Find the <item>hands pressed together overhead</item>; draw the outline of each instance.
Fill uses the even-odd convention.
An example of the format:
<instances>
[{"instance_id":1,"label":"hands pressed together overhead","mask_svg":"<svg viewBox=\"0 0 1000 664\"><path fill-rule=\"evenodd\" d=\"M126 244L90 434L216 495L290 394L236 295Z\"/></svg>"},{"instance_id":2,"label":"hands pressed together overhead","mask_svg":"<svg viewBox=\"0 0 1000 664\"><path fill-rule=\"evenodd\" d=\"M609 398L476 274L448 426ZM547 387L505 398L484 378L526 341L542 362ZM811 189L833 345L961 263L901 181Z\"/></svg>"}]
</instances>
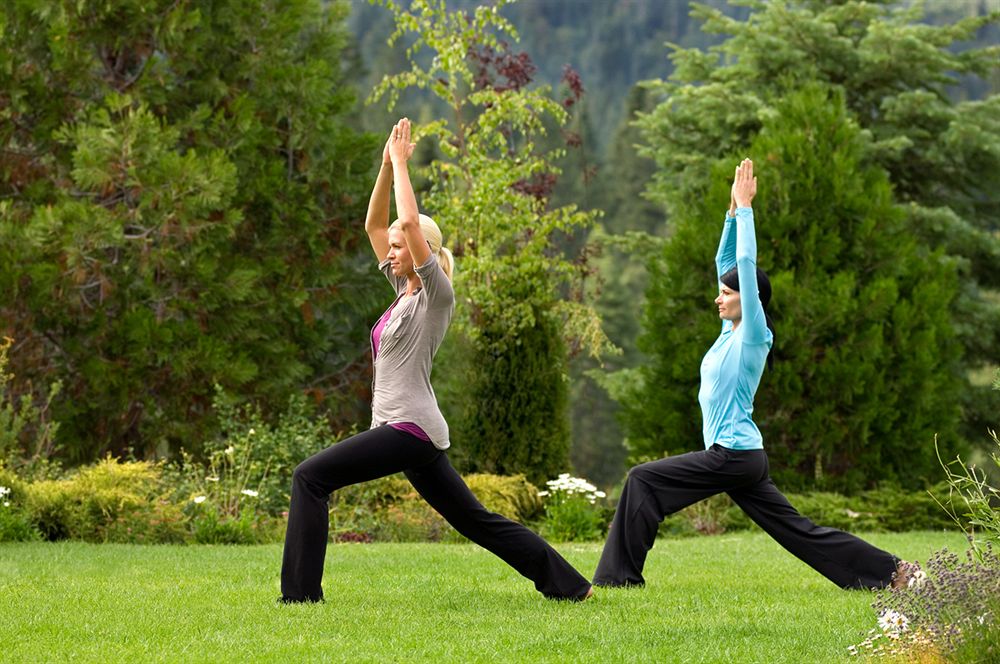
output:
<instances>
[{"instance_id":1,"label":"hands pressed together overhead","mask_svg":"<svg viewBox=\"0 0 1000 664\"><path fill-rule=\"evenodd\" d=\"M406 162L412 155L416 144L411 142L411 126L410 121L406 118L402 118L394 126L389 135L383 151L383 163L388 165L394 162Z\"/></svg>"},{"instance_id":2,"label":"hands pressed together overhead","mask_svg":"<svg viewBox=\"0 0 1000 664\"><path fill-rule=\"evenodd\" d=\"M750 207L753 199L756 193L757 183L756 178L753 174L753 162L747 157L736 167L733 184L731 188L731 199L730 212L735 214L735 209L739 207Z\"/></svg>"}]
</instances>

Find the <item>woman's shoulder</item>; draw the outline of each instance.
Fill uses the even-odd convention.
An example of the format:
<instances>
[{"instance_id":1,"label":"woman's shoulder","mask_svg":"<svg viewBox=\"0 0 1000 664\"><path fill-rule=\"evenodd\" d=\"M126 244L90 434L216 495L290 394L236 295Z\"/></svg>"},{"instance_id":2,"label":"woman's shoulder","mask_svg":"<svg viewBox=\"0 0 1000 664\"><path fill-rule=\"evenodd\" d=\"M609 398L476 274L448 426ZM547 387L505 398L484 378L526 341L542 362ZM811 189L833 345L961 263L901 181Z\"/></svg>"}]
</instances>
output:
<instances>
[{"instance_id":1,"label":"woman's shoulder","mask_svg":"<svg viewBox=\"0 0 1000 664\"><path fill-rule=\"evenodd\" d=\"M454 305L454 292L452 283L435 257L431 256L424 264L414 268L417 275L420 280L429 306Z\"/></svg>"}]
</instances>

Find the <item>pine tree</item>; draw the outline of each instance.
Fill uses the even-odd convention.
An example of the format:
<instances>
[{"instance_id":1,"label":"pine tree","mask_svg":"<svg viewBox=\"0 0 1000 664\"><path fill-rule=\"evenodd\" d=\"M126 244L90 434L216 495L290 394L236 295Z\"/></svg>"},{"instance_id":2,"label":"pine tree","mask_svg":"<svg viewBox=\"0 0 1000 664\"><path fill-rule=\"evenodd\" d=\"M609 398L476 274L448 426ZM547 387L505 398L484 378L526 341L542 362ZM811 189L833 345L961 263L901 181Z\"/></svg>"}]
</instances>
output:
<instances>
[{"instance_id":1,"label":"pine tree","mask_svg":"<svg viewBox=\"0 0 1000 664\"><path fill-rule=\"evenodd\" d=\"M678 203L695 194L719 156L742 154L785 96L816 80L841 91L852 118L872 136L869 156L888 173L897 200L905 204L907 224L924 247L941 248L960 265L961 289L951 308L951 320L963 347L962 360L951 368L962 387L952 395L942 394L943 420L922 434L927 441L934 431L952 432L948 416L958 403L962 413L962 439L980 440L1000 402L988 385L989 366L1000 364L1000 274L1000 237L997 222L1000 212L1000 94L976 101L953 101L950 93L965 77L985 77L1000 72L1000 47L995 44L966 48L980 33L1000 27L1000 11L981 15L977 10L951 24L924 24L921 4L875 3L847 0L829 3L804 0L752 3L754 11L746 20L734 19L707 5L695 5L693 15L703 21L704 32L725 37L725 42L708 50L676 48L671 57L676 67L670 81L653 84L651 89L665 100L642 120L650 155L658 162L656 182L650 191L672 214Z\"/></svg>"},{"instance_id":2,"label":"pine tree","mask_svg":"<svg viewBox=\"0 0 1000 664\"><path fill-rule=\"evenodd\" d=\"M957 261L920 243L907 219L906 208L894 203L887 173L871 161L871 138L851 119L842 93L813 83L775 103L746 150L712 160L710 175L682 201L675 199L672 233L652 271L641 346L652 362L638 372L638 386L623 391L634 455L650 458L699 448L703 445L697 402L700 360L720 330L712 300L718 292L714 260L734 166L743 156L752 156L760 184L754 204L759 266L770 274L774 292L771 309L777 331L773 369L766 370L757 394L754 417L763 435L773 474L782 486L854 489L880 479L914 485L937 470L932 432L951 442L959 413L954 398L959 350L950 313L958 288Z\"/></svg>"},{"instance_id":3,"label":"pine tree","mask_svg":"<svg viewBox=\"0 0 1000 664\"><path fill-rule=\"evenodd\" d=\"M367 343L359 314L370 311L371 280L352 259L362 239L360 216L372 160L354 157L378 151L373 142L344 127L343 119L354 99L340 72L344 5L313 0L291 0L278 9L259 1L184 2L117 0L110 2L5 3L0 32L0 148L5 156L0 166L0 284L3 331L18 341L11 358L18 377L42 385L60 378L65 388L53 407L68 458L80 461L131 447L139 456L181 445L195 450L213 428L210 404L216 383L234 395L282 405L290 392L309 388L320 402L332 397L351 407L364 396Z\"/></svg>"}]
</instances>

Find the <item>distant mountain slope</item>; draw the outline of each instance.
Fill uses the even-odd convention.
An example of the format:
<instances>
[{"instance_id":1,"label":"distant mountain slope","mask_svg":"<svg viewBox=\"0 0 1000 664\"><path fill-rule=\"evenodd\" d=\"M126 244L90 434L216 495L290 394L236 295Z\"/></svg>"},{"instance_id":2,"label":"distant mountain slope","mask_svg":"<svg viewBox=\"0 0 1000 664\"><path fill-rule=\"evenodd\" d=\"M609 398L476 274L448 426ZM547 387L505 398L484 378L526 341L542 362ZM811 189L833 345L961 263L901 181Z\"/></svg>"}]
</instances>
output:
<instances>
[{"instance_id":1,"label":"distant mountain slope","mask_svg":"<svg viewBox=\"0 0 1000 664\"><path fill-rule=\"evenodd\" d=\"M690 3L680 0L522 0L502 10L519 31L520 42L514 45L516 50L527 52L538 68L537 80L556 86L567 64L580 72L587 94L588 115L595 130L598 151L603 154L611 137L623 119L629 90L639 81L670 76L672 68L667 43L704 48L720 41L717 36L701 33L700 24L690 18ZM356 38L361 65L356 80L363 94L386 73L399 71L405 67L403 47L389 48L385 43L393 27L390 11L364 0L350 0L351 12L348 23ZM1000 10L1000 0L927 0L928 22L937 24ZM1000 80L968 82L958 94L964 97L979 97L1000 89ZM732 6L725 0L705 0L704 4L717 7L729 15L743 17L750 13L746 7ZM980 36L977 45L1000 43L1000 36L995 27ZM458 8L469 8L486 3L469 0L456 0L448 4ZM377 126L384 124L380 111L374 109L367 119L378 119Z\"/></svg>"}]
</instances>

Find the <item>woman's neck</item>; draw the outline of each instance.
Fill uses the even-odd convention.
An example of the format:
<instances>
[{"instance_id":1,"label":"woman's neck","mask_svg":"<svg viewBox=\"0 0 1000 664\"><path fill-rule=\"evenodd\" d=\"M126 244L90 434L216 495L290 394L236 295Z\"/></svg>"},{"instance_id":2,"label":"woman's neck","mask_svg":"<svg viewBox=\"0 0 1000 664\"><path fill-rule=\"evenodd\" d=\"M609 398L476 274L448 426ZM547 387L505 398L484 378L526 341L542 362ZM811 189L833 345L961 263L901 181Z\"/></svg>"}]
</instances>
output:
<instances>
[{"instance_id":1,"label":"woman's neck","mask_svg":"<svg viewBox=\"0 0 1000 664\"><path fill-rule=\"evenodd\" d=\"M406 297L411 295L421 288L421 284L420 280L414 271L408 277L407 287L405 293Z\"/></svg>"}]
</instances>

